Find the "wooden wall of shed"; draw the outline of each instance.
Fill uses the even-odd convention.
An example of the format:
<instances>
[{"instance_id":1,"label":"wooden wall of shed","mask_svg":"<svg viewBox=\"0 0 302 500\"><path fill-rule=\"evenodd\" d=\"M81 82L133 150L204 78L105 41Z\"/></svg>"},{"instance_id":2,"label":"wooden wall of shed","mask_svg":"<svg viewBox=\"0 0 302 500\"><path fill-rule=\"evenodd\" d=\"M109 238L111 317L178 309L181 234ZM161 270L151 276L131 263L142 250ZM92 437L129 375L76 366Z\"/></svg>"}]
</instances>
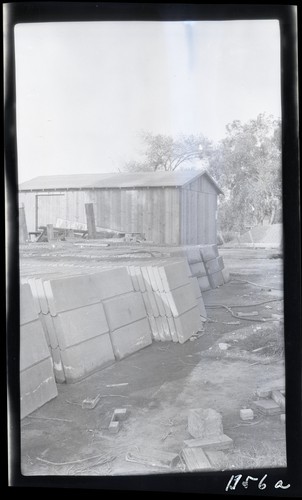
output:
<instances>
[{"instance_id":1,"label":"wooden wall of shed","mask_svg":"<svg viewBox=\"0 0 302 500\"><path fill-rule=\"evenodd\" d=\"M85 204L89 202L94 204L96 223L98 227L113 229L126 232L140 232L145 234L147 239L157 243L180 244L179 221L179 188L143 188L141 189L106 189L84 190L71 190L59 192L29 192L19 193L19 202L24 204L28 231L35 231L37 226L49 224L56 225L57 218L66 219L73 222L86 223Z\"/></svg>"},{"instance_id":2,"label":"wooden wall of shed","mask_svg":"<svg viewBox=\"0 0 302 500\"><path fill-rule=\"evenodd\" d=\"M141 188L139 189L122 189L94 190L88 191L89 201L93 203L95 208L96 225L100 227L113 229L125 232L137 232L144 233L147 240L153 241L157 243L179 244L180 240L179 231L179 190L175 188Z\"/></svg>"},{"instance_id":3,"label":"wooden wall of shed","mask_svg":"<svg viewBox=\"0 0 302 500\"><path fill-rule=\"evenodd\" d=\"M181 223L180 226L180 244L213 244L217 242L217 223L216 219L217 203L217 191L211 182L204 177L200 178L181 189L180 216Z\"/></svg>"}]
</instances>

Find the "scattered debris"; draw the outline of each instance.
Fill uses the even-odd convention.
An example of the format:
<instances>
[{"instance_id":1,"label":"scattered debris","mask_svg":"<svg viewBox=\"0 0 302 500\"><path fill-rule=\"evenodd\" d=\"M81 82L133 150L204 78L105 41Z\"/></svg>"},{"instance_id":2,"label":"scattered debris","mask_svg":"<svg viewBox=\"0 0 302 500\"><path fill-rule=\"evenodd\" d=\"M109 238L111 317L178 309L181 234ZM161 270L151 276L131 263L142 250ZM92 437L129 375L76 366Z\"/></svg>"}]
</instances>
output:
<instances>
[{"instance_id":1,"label":"scattered debris","mask_svg":"<svg viewBox=\"0 0 302 500\"><path fill-rule=\"evenodd\" d=\"M112 416L110 423L108 428L111 433L116 433L119 431L120 427L120 422L124 420L125 419L127 414L127 409L125 408L121 408L123 409L115 409Z\"/></svg>"},{"instance_id":2,"label":"scattered debris","mask_svg":"<svg viewBox=\"0 0 302 500\"><path fill-rule=\"evenodd\" d=\"M239 317L253 316L257 316L259 314L258 311L246 312L244 312L238 311L237 314Z\"/></svg>"},{"instance_id":3,"label":"scattered debris","mask_svg":"<svg viewBox=\"0 0 302 500\"><path fill-rule=\"evenodd\" d=\"M37 460L46 463L50 465L59 466L71 465L85 462L91 460L103 458L103 463L107 463L112 460L116 458L117 457L107 456L106 456L102 454L100 455L93 456L91 457L87 457L83 459L66 462L59 462L59 463L46 460L42 458L38 457L36 457Z\"/></svg>"},{"instance_id":4,"label":"scattered debris","mask_svg":"<svg viewBox=\"0 0 302 500\"><path fill-rule=\"evenodd\" d=\"M240 409L240 416L241 420L245 420L243 421L249 420L253 420L254 416L254 413L252 409Z\"/></svg>"},{"instance_id":5,"label":"scattered debris","mask_svg":"<svg viewBox=\"0 0 302 500\"><path fill-rule=\"evenodd\" d=\"M222 322L222 324L229 325L239 325L242 323L239 321L232 321L230 322Z\"/></svg>"},{"instance_id":6,"label":"scattered debris","mask_svg":"<svg viewBox=\"0 0 302 500\"><path fill-rule=\"evenodd\" d=\"M227 350L230 346L231 348L231 345L227 343L219 343L218 346L220 350Z\"/></svg>"},{"instance_id":7,"label":"scattered debris","mask_svg":"<svg viewBox=\"0 0 302 500\"><path fill-rule=\"evenodd\" d=\"M95 398L88 398L83 400L82 404L82 408L85 409L94 409L100 400L101 396L99 393Z\"/></svg>"},{"instance_id":8,"label":"scattered debris","mask_svg":"<svg viewBox=\"0 0 302 500\"><path fill-rule=\"evenodd\" d=\"M161 441L165 441L173 432L172 429L168 429L170 430L162 436Z\"/></svg>"},{"instance_id":9,"label":"scattered debris","mask_svg":"<svg viewBox=\"0 0 302 500\"><path fill-rule=\"evenodd\" d=\"M186 465L188 470L190 471L211 469L212 467L207 457L202 448L186 448L182 450L182 456Z\"/></svg>"},{"instance_id":10,"label":"scattered debris","mask_svg":"<svg viewBox=\"0 0 302 500\"><path fill-rule=\"evenodd\" d=\"M229 437L227 435L223 434L223 435L210 438L204 438L185 440L184 443L189 447L200 447L204 449L205 450L220 450L230 448L233 446L233 440Z\"/></svg>"},{"instance_id":11,"label":"scattered debris","mask_svg":"<svg viewBox=\"0 0 302 500\"><path fill-rule=\"evenodd\" d=\"M36 419L46 420L55 421L72 422L74 421L72 420L59 418L51 417L36 416L28 415L27 418Z\"/></svg>"},{"instance_id":12,"label":"scattered debris","mask_svg":"<svg viewBox=\"0 0 302 500\"><path fill-rule=\"evenodd\" d=\"M112 384L106 385L107 388L114 387L126 386L130 384L127 382L123 383Z\"/></svg>"},{"instance_id":13,"label":"scattered debris","mask_svg":"<svg viewBox=\"0 0 302 500\"><path fill-rule=\"evenodd\" d=\"M273 390L271 394L272 399L279 405L282 410L285 410L285 398L281 393L281 392L277 390Z\"/></svg>"},{"instance_id":14,"label":"scattered debris","mask_svg":"<svg viewBox=\"0 0 302 500\"><path fill-rule=\"evenodd\" d=\"M144 465L148 465L156 467L166 468L170 469L178 465L180 458L179 454L169 452L165 452L160 450L150 449L143 452L133 453L127 453L125 457L126 461L138 463Z\"/></svg>"}]
</instances>

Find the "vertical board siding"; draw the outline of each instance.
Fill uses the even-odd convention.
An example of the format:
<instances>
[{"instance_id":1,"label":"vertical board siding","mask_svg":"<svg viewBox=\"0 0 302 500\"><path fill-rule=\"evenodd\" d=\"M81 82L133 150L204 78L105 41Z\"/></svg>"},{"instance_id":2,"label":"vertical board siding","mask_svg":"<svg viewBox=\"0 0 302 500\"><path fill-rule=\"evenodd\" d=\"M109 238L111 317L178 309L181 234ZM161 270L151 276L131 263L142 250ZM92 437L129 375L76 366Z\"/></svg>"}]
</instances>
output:
<instances>
[{"instance_id":1,"label":"vertical board siding","mask_svg":"<svg viewBox=\"0 0 302 500\"><path fill-rule=\"evenodd\" d=\"M19 202L24 204L27 226L29 231L34 231L36 223L36 199L38 203L38 225L56 224L57 219L61 218L76 222L86 223L85 203L93 203L94 207L97 226L125 232L135 232L144 233L147 240L162 244L177 244L216 243L216 219L217 195L208 192L202 193L194 189L168 187L169 188L154 188L120 189L70 190L55 192L19 192ZM204 178L199 178L194 184L194 188L199 184L205 185ZM206 189L212 190L210 182Z\"/></svg>"}]
</instances>

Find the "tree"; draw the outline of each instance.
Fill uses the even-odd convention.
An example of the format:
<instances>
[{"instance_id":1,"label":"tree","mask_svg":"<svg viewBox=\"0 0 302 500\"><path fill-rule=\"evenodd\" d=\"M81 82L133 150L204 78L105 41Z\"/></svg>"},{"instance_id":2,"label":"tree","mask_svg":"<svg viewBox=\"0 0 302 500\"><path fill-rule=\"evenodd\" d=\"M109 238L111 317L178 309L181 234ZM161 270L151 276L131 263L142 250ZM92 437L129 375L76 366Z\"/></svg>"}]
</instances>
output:
<instances>
[{"instance_id":1,"label":"tree","mask_svg":"<svg viewBox=\"0 0 302 500\"><path fill-rule=\"evenodd\" d=\"M272 117L261 114L254 120L250 120L244 124L239 121L234 121L226 127L227 133L225 138L218 144L210 158L209 171L221 186L225 195L219 209L221 227L225 230L234 230L241 231L251 226L263 223L264 219L268 216L273 223L276 212L281 206L282 189L281 180L281 122Z\"/></svg>"},{"instance_id":2,"label":"tree","mask_svg":"<svg viewBox=\"0 0 302 500\"><path fill-rule=\"evenodd\" d=\"M210 141L201 134L197 135L181 135L174 139L168 135L160 134L153 134L149 132L142 132L141 136L143 144L143 161L134 161L126 163L125 170L134 172L141 171L174 171L181 166L187 165L194 160L208 157L211 153L212 146Z\"/></svg>"}]
</instances>

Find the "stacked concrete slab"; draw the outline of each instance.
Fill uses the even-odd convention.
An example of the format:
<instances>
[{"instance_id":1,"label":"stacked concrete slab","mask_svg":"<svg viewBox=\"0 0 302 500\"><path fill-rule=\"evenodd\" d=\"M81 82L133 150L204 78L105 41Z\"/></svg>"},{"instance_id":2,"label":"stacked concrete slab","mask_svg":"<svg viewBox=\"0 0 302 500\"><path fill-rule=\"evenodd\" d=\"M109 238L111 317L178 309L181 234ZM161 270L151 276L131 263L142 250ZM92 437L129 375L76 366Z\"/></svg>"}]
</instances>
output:
<instances>
[{"instance_id":1,"label":"stacked concrete slab","mask_svg":"<svg viewBox=\"0 0 302 500\"><path fill-rule=\"evenodd\" d=\"M138 266L129 266L128 271L133 283L135 289L141 292L147 313L152 333L153 339L157 341L170 341L183 343L187 340L195 333L203 329L200 313L201 294L197 297L196 288L188 275L190 271L188 265L187 261L183 261L162 265Z\"/></svg>"},{"instance_id":2,"label":"stacked concrete slab","mask_svg":"<svg viewBox=\"0 0 302 500\"><path fill-rule=\"evenodd\" d=\"M36 304L42 319L48 344L53 360L56 382L74 382L112 363L116 359L121 359L152 343L150 327L141 293L134 290L131 280L125 268L116 268L93 274L48 280L30 279L30 285L35 292Z\"/></svg>"},{"instance_id":3,"label":"stacked concrete slab","mask_svg":"<svg viewBox=\"0 0 302 500\"><path fill-rule=\"evenodd\" d=\"M47 344L41 321L38 315L37 306L28 283L20 286L20 405L21 419L45 404L47 402L57 396L57 389L54 376L52 359Z\"/></svg>"},{"instance_id":4,"label":"stacked concrete slab","mask_svg":"<svg viewBox=\"0 0 302 500\"><path fill-rule=\"evenodd\" d=\"M190 269L190 275L198 280L200 290L202 293L222 285L230 280L229 274L224 265L223 258L219 255L217 245L198 245L185 248L179 253L187 259Z\"/></svg>"},{"instance_id":5,"label":"stacked concrete slab","mask_svg":"<svg viewBox=\"0 0 302 500\"><path fill-rule=\"evenodd\" d=\"M212 288L216 288L222 285L230 280L229 274L224 265L223 259L218 253L217 245L207 245L200 247L200 251L204 264L209 282Z\"/></svg>"}]
</instances>

